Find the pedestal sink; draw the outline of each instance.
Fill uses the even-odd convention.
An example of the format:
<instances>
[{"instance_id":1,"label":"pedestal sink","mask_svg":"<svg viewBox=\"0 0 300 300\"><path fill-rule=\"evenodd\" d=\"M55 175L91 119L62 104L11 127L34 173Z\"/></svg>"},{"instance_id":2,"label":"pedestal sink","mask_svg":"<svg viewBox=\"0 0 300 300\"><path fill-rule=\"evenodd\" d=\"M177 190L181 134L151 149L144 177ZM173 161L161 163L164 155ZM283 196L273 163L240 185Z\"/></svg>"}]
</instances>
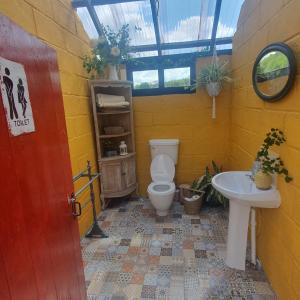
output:
<instances>
[{"instance_id":1,"label":"pedestal sink","mask_svg":"<svg viewBox=\"0 0 300 300\"><path fill-rule=\"evenodd\" d=\"M217 175L212 179L212 183L213 187L230 200L229 222L227 243L226 264L230 267L242 270L245 270L246 251L247 243L247 237L249 221L249 216L251 207L270 208L278 208L281 202L281 198L279 192L274 184L269 190L258 190L251 178L251 172L247 171L232 171L230 172L224 172Z\"/></svg>"}]
</instances>

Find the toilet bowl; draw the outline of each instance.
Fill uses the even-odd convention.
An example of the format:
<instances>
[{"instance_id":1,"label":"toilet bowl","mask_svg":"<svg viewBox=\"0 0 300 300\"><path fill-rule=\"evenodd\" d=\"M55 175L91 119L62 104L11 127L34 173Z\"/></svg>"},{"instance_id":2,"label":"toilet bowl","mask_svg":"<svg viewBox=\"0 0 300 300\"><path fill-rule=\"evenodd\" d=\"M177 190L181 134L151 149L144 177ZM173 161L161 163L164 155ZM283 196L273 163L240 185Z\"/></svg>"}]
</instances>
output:
<instances>
[{"instance_id":1,"label":"toilet bowl","mask_svg":"<svg viewBox=\"0 0 300 300\"><path fill-rule=\"evenodd\" d=\"M175 174L175 168L174 161L167 154L161 154L156 156L152 161L150 171L153 182L149 185L147 189L150 201L156 210L157 216L166 216L172 204L175 192L175 185L173 181Z\"/></svg>"}]
</instances>

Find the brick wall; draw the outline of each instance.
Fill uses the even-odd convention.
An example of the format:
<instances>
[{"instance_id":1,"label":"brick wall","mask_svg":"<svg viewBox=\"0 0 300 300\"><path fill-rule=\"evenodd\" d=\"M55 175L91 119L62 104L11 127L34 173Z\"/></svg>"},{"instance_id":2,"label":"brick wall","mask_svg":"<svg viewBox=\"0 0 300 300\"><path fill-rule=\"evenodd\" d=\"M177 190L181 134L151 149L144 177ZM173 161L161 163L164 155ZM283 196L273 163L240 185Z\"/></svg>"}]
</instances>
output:
<instances>
[{"instance_id":1,"label":"brick wall","mask_svg":"<svg viewBox=\"0 0 300 300\"><path fill-rule=\"evenodd\" d=\"M80 171L86 168L86 161L90 159L94 167L96 163L92 130L92 123L89 105L89 92L86 74L82 66L82 56L90 51L89 40L78 17L72 8L70 0L0 0L0 12L12 19L13 21L35 36L39 38L56 50L57 54L66 119L73 174L75 175ZM80 231L82 235L90 227L92 220L92 214L90 202L85 209L82 216L79 220ZM89 196L86 191L79 200L84 203L88 200ZM83 180L74 186L77 190L82 184ZM100 207L99 197L97 197L98 211ZM99 195L99 188L97 184L96 189L96 194Z\"/></svg>"},{"instance_id":2,"label":"brick wall","mask_svg":"<svg viewBox=\"0 0 300 300\"><path fill-rule=\"evenodd\" d=\"M252 69L255 59L260 51L269 44L275 42L286 42L294 50L299 64L300 58L300 0L246 0L241 11L237 32L234 37L232 63L235 81L232 93L232 110L230 160L230 167L237 170L250 169L256 153L263 140L265 134L272 127L277 127L283 130L287 137L287 143L276 150L281 156L294 179L292 183L286 184L281 177L278 183L283 202L279 209L264 209L258 210L259 223L257 235L258 253L270 281L280 299L287 300L300 299L300 163L300 140L299 136L300 120L300 69L299 67L295 86L285 98L275 103L266 103L259 99L254 92L251 79Z\"/></svg>"}]
</instances>

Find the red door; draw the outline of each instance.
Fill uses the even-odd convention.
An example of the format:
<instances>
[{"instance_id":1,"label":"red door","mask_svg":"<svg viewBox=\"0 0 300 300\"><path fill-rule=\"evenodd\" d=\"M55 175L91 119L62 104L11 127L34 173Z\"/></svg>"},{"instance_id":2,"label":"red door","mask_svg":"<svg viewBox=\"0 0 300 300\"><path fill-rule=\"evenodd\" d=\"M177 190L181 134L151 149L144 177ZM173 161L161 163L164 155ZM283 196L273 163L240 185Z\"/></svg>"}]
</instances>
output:
<instances>
[{"instance_id":1,"label":"red door","mask_svg":"<svg viewBox=\"0 0 300 300\"><path fill-rule=\"evenodd\" d=\"M86 299L83 269L77 220L72 215L71 208L67 200L73 189L72 177L61 88L55 51L17 26L7 18L0 14L0 57L22 64L26 73L35 127L35 132L25 134L17 136L12 136L9 131L1 94L0 95L0 234L0 300L13 299L28 300L43 299Z\"/></svg>"}]
</instances>

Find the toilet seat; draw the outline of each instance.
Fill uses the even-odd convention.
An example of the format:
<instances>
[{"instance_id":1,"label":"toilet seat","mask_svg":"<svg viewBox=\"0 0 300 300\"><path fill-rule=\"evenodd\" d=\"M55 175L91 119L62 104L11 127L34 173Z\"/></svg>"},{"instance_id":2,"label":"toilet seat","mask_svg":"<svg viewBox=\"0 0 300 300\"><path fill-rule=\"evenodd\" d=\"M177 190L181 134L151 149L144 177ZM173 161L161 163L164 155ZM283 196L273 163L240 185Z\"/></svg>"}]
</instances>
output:
<instances>
[{"instance_id":1,"label":"toilet seat","mask_svg":"<svg viewBox=\"0 0 300 300\"><path fill-rule=\"evenodd\" d=\"M150 169L151 177L154 183L155 182L173 182L173 181L175 174L175 168L174 161L167 155L161 154L159 155L158 155L152 160Z\"/></svg>"},{"instance_id":2,"label":"toilet seat","mask_svg":"<svg viewBox=\"0 0 300 300\"><path fill-rule=\"evenodd\" d=\"M148 192L149 194L160 195L167 195L171 194L175 192L175 186L174 182L166 182L163 181L159 182L152 182L148 187Z\"/></svg>"},{"instance_id":3,"label":"toilet seat","mask_svg":"<svg viewBox=\"0 0 300 300\"><path fill-rule=\"evenodd\" d=\"M151 175L153 182L149 185L147 189L150 201L156 210L157 216L166 216L172 204L175 192L175 185L173 181L175 174L175 167L174 162L168 155L162 154L154 157L150 169Z\"/></svg>"}]
</instances>

